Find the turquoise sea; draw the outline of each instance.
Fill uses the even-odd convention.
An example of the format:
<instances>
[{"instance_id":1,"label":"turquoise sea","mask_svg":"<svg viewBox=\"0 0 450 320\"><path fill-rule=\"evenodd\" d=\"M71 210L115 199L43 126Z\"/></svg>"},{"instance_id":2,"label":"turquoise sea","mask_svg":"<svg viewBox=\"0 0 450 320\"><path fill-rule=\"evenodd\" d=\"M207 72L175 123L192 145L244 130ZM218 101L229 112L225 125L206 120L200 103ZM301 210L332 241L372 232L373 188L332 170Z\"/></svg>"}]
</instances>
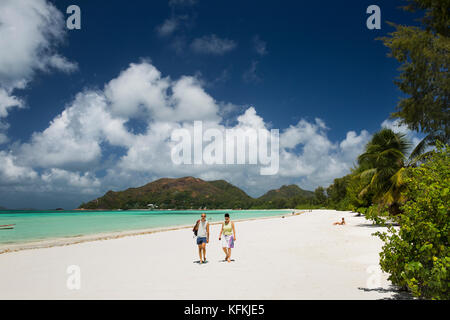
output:
<instances>
[{"instance_id":1,"label":"turquoise sea","mask_svg":"<svg viewBox=\"0 0 450 320\"><path fill-rule=\"evenodd\" d=\"M108 232L113 232L187 225L193 225L202 213L206 213L208 221L213 222L222 221L225 213L229 212L231 219L242 219L275 216L279 216L289 213L289 210L245 210L239 211L235 210L171 211L139 211L134 211L0 211L0 225L15 224L14 229L0 229L0 244L7 244L85 235Z\"/></svg>"}]
</instances>

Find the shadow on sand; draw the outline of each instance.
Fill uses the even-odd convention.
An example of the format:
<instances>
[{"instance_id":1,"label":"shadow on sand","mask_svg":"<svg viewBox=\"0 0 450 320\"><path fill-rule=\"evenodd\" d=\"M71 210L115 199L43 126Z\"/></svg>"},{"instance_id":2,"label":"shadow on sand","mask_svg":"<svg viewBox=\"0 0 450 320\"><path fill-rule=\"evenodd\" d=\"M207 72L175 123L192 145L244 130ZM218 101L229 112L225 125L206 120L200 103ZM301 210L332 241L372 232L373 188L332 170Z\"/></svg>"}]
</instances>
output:
<instances>
[{"instance_id":1,"label":"shadow on sand","mask_svg":"<svg viewBox=\"0 0 450 320\"><path fill-rule=\"evenodd\" d=\"M382 228L383 226L381 225L369 223L360 223L362 224L358 224L354 226L361 227L377 228Z\"/></svg>"},{"instance_id":2,"label":"shadow on sand","mask_svg":"<svg viewBox=\"0 0 450 320\"><path fill-rule=\"evenodd\" d=\"M401 290L393 286L388 287L390 288L381 288L383 287L368 289L370 288L366 288L358 287L358 289L367 292L372 292L374 291L382 293L393 293L395 294L390 297L388 297L380 299L381 300L412 300L414 299L412 295L408 292L403 290Z\"/></svg>"},{"instance_id":3,"label":"shadow on sand","mask_svg":"<svg viewBox=\"0 0 450 320\"><path fill-rule=\"evenodd\" d=\"M360 227L364 227L377 228L381 228L386 227L384 226L379 224L369 223L361 223L354 226ZM395 223L391 223L393 224L386 224L386 226L390 226L398 227L399 225Z\"/></svg>"},{"instance_id":4,"label":"shadow on sand","mask_svg":"<svg viewBox=\"0 0 450 320\"><path fill-rule=\"evenodd\" d=\"M192 262L195 263L200 264L200 261L198 260ZM217 262L228 262L225 260L220 260ZM233 259L231 259L230 262L235 262L235 260ZM210 261L206 260L203 264L207 263Z\"/></svg>"}]
</instances>

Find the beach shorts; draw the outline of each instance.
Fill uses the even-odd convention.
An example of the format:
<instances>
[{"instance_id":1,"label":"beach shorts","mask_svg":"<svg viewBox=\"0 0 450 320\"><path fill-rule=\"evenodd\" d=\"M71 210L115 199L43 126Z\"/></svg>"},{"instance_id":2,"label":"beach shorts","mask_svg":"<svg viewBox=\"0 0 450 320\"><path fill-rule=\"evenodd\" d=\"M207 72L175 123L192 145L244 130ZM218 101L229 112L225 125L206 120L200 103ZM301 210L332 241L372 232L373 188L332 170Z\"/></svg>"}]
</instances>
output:
<instances>
[{"instance_id":1,"label":"beach shorts","mask_svg":"<svg viewBox=\"0 0 450 320\"><path fill-rule=\"evenodd\" d=\"M234 240L232 235L223 235L222 238L222 247L225 248L234 248Z\"/></svg>"},{"instance_id":2,"label":"beach shorts","mask_svg":"<svg viewBox=\"0 0 450 320\"><path fill-rule=\"evenodd\" d=\"M207 238L205 237L197 237L197 245L201 245L203 243L207 243Z\"/></svg>"}]
</instances>

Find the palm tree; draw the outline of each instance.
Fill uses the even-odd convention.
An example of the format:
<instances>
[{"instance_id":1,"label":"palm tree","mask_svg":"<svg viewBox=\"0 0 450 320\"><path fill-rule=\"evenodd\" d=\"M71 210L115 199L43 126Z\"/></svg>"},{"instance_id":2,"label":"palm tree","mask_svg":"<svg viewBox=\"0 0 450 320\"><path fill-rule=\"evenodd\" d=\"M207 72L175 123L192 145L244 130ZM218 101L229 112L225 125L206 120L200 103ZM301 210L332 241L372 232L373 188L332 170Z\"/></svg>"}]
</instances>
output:
<instances>
[{"instance_id":1,"label":"palm tree","mask_svg":"<svg viewBox=\"0 0 450 320\"><path fill-rule=\"evenodd\" d=\"M400 213L400 206L405 200L401 194L404 183L405 171L405 165L407 160L406 155L411 146L410 142L406 138L404 134L396 133L389 129L385 128L374 134L370 142L366 145L365 152L358 157L359 171L359 175L366 183L359 195L361 197L370 191L374 194L374 201L389 207L389 212L394 215Z\"/></svg>"},{"instance_id":2,"label":"palm tree","mask_svg":"<svg viewBox=\"0 0 450 320\"><path fill-rule=\"evenodd\" d=\"M431 148L436 146L437 140L445 144L450 144L450 135L447 128L446 130L437 130L429 134L422 139L417 145L411 153L409 157L410 165L414 166L418 163L422 162L426 157L432 153L432 151L427 151L427 149Z\"/></svg>"}]
</instances>

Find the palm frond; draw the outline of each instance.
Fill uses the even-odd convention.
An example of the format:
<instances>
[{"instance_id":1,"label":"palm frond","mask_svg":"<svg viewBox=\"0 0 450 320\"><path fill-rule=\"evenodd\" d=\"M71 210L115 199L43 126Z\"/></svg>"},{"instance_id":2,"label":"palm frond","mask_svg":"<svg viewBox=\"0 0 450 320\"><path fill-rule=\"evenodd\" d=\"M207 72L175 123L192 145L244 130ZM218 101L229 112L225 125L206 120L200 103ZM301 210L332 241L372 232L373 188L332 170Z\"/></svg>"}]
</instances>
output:
<instances>
[{"instance_id":1,"label":"palm frond","mask_svg":"<svg viewBox=\"0 0 450 320\"><path fill-rule=\"evenodd\" d=\"M370 168L372 169L368 169L360 173L359 175L361 178L362 179L370 178L370 179L377 173L377 169L375 168Z\"/></svg>"},{"instance_id":2,"label":"palm frond","mask_svg":"<svg viewBox=\"0 0 450 320\"><path fill-rule=\"evenodd\" d=\"M426 148L429 144L431 137L432 134L429 134L420 141L418 145L414 148L409 157L410 162L411 161L423 154Z\"/></svg>"},{"instance_id":3,"label":"palm frond","mask_svg":"<svg viewBox=\"0 0 450 320\"><path fill-rule=\"evenodd\" d=\"M398 189L399 188L404 185L404 181L406 176L406 168L403 167L394 174L391 178L392 186Z\"/></svg>"},{"instance_id":4,"label":"palm frond","mask_svg":"<svg viewBox=\"0 0 450 320\"><path fill-rule=\"evenodd\" d=\"M418 163L422 161L429 155L430 155L430 151L426 152L426 149L435 146L437 141L440 141L444 143L449 143L449 138L447 133L443 131L438 131L429 134L422 139L419 143L414 149L409 156L408 162L412 165L416 165Z\"/></svg>"}]
</instances>

